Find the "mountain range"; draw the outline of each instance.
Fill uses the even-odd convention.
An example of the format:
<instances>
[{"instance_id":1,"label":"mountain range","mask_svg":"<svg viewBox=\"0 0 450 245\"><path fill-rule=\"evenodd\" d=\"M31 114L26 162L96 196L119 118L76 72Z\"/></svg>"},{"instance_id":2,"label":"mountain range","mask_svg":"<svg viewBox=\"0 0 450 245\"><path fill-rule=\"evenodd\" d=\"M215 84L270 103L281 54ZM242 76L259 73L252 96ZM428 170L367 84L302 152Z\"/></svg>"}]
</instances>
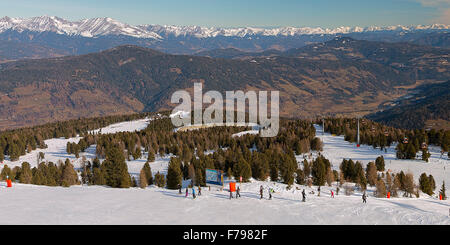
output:
<instances>
[{"instance_id":1,"label":"mountain range","mask_svg":"<svg viewBox=\"0 0 450 245\"><path fill-rule=\"evenodd\" d=\"M132 45L123 45L100 52L77 56L21 60L0 64L0 128L13 128L73 118L171 109L174 105L170 103L171 94L178 89L192 90L194 82L201 82L204 86L204 91L215 90L222 92L232 90L280 90L281 116L298 118L313 117L323 115L363 115L375 112L383 108L383 103L404 96L417 86L445 82L450 77L449 60L449 53L447 49L404 43L393 43L358 40L348 37L336 37L326 42L315 43L286 51L267 50L261 53L244 52L236 49L217 50L213 52L223 57L211 57L212 55L173 55L156 50Z\"/></svg>"},{"instance_id":2,"label":"mountain range","mask_svg":"<svg viewBox=\"0 0 450 245\"><path fill-rule=\"evenodd\" d=\"M260 52L272 49L283 51L294 48L299 48L312 43L328 41L338 36L346 36L362 40L390 42L407 42L438 47L450 48L450 25L439 24L410 26L366 27L341 27L337 28L303 27L255 28L256 27L226 28L191 26L152 25L129 25L110 18L96 18L72 21L53 16L41 16L30 18L18 18L4 17L0 19L0 41L9 41L0 48L0 62L29 58L45 58L69 55L78 55L101 51L121 45L130 44L154 49L171 54L194 54L199 52L217 49L235 48L247 52ZM21 50L18 54L8 55L8 50L12 47ZM46 49L52 51L47 54L41 51Z\"/></svg>"}]
</instances>

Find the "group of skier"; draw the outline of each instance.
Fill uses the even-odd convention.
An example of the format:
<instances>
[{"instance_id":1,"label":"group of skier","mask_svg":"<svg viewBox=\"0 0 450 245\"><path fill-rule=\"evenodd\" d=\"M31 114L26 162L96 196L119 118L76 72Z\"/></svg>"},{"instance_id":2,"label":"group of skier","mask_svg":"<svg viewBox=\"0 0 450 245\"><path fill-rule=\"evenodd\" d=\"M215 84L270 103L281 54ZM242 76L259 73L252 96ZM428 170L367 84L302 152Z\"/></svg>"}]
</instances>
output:
<instances>
[{"instance_id":1,"label":"group of skier","mask_svg":"<svg viewBox=\"0 0 450 245\"><path fill-rule=\"evenodd\" d=\"M192 196L194 200L197 197L195 189L195 186L192 186ZM189 187L186 187L185 197L186 199L189 195ZM198 196L201 196L202 192L201 194L201 187L199 186L197 187L198 191ZM181 194L181 189L182 189L181 185L178 185L179 189L179 194Z\"/></svg>"},{"instance_id":2,"label":"group of skier","mask_svg":"<svg viewBox=\"0 0 450 245\"><path fill-rule=\"evenodd\" d=\"M272 188L268 188L268 194L269 198L267 199L271 200L272 198L272 193L274 193L274 189ZM192 185L192 196L194 200L197 196L196 193L195 186ZM301 191L302 197L302 202L306 202L306 193L304 188L302 192ZM239 185L236 189L236 193L235 198L241 197L240 192L240 187ZM260 199L263 199L264 188L261 184L260 189ZM364 192L362 196L363 203L367 203L367 195L365 191ZM199 186L197 187L198 192L197 192L199 197L201 194L201 187ZM186 191L185 197L186 199L189 195L189 189L187 186ZM334 192L332 189L330 193L331 194L331 198L335 198ZM230 199L234 198L233 197L233 193L230 189ZM182 189L181 185L179 185L179 194L181 194L181 189ZM320 196L320 187L318 187L318 196ZM339 191L339 186L336 190L337 195ZM310 193L314 194L314 191Z\"/></svg>"}]
</instances>

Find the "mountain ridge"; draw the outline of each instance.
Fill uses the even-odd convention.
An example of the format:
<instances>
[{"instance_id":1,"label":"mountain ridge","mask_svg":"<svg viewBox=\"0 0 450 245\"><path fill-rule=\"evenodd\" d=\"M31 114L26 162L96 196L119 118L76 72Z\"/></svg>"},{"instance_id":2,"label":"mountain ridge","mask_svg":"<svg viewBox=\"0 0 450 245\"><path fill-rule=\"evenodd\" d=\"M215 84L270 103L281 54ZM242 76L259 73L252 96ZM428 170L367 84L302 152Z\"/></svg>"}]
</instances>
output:
<instances>
[{"instance_id":1,"label":"mountain ridge","mask_svg":"<svg viewBox=\"0 0 450 245\"><path fill-rule=\"evenodd\" d=\"M302 55L286 56L258 57L247 59L228 59L186 55L174 55L134 45L122 45L105 51L83 55L33 60L22 60L0 64L0 128L15 127L81 117L110 115L146 111L170 110L174 106L170 102L170 95L177 90L184 89L191 92L194 82L202 82L204 91L215 90L219 92L241 90L267 91L276 90L280 91L280 115L284 117L301 118L314 117L320 115L364 115L378 110L379 105L389 100L405 95L409 89L419 85L442 81L450 76L448 64L439 61L449 61L448 53L441 49L404 44L400 54L391 57L389 52L381 56L376 47L383 46L388 50L395 50L398 44L383 43L383 44L354 40L344 50L330 44L306 46ZM360 53L357 48L362 45L371 45L376 48L367 54ZM334 41L337 44L350 39L342 38ZM381 60L371 58L374 54L380 56Z\"/></svg>"},{"instance_id":2,"label":"mountain ridge","mask_svg":"<svg viewBox=\"0 0 450 245\"><path fill-rule=\"evenodd\" d=\"M235 28L208 27L194 26L156 25L152 24L136 25L132 25L126 24L108 17L84 19L76 21L71 21L55 16L45 16L26 18L13 18L6 16L0 19L0 33L10 29L21 31L27 30L41 32L49 31L69 35L77 35L85 37L95 37L107 35L123 35L141 38L160 39L172 35L176 37L181 36L191 36L199 38L204 38L222 36L236 36L241 37L261 35L264 36L289 36L319 34L342 34L366 32L389 31L401 31L406 32L415 31L438 30L450 30L450 25L438 24L407 26L400 25L379 27L380 26L361 27L357 26L353 27L344 26L335 28L307 27L288 27L266 28L247 27Z\"/></svg>"}]
</instances>

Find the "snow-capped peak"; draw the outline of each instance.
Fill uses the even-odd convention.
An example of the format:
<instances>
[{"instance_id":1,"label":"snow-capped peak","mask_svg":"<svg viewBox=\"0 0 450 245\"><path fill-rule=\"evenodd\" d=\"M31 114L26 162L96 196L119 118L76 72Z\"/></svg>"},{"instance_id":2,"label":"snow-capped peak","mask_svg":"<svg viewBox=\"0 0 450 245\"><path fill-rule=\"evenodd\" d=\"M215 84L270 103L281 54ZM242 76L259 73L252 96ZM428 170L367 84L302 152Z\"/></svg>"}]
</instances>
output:
<instances>
[{"instance_id":1,"label":"snow-capped peak","mask_svg":"<svg viewBox=\"0 0 450 245\"><path fill-rule=\"evenodd\" d=\"M395 26L379 27L375 26L367 27L340 27L336 28L304 27L258 28L253 27L231 28L206 27L194 26L153 25L146 25L132 26L107 17L86 19L78 21L69 21L58 17L46 16L27 18L11 18L6 16L0 19L0 33L9 30L13 30L21 32L25 31L46 32L53 32L66 35L77 35L87 37L96 37L108 35L121 35L139 38L161 39L168 36L190 36L198 38L207 38L221 36L233 37L270 36L291 36L321 34L343 34L359 32L390 31L442 30L450 30L450 25L440 24L409 26L403 26L399 25Z\"/></svg>"},{"instance_id":2,"label":"snow-capped peak","mask_svg":"<svg viewBox=\"0 0 450 245\"><path fill-rule=\"evenodd\" d=\"M78 21L70 21L54 16L44 16L28 18L11 18L6 16L0 19L0 33L6 30L10 29L22 32L28 30L28 31L43 32L54 32L59 34L72 35L77 35L87 37L95 37L107 35L122 35L143 38L161 39L161 37L156 33L147 31L137 27L122 23L116 20L107 17L103 18L98 18L86 19Z\"/></svg>"}]
</instances>

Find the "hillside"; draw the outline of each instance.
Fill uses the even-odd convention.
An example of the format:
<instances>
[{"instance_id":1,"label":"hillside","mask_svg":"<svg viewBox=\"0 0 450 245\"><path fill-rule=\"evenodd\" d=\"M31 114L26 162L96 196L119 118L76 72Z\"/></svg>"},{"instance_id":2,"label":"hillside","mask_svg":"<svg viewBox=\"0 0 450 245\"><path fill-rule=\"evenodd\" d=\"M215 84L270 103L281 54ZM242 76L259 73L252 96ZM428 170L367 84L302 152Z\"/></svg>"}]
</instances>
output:
<instances>
[{"instance_id":1,"label":"hillside","mask_svg":"<svg viewBox=\"0 0 450 245\"><path fill-rule=\"evenodd\" d=\"M323 114L336 115L373 112L383 102L404 95L408 89L423 83L444 80L450 76L448 66L448 54L445 50L414 45L370 42L354 40L349 38L337 38L331 41L317 45L309 45L301 49L290 50L281 56L259 57L244 59L228 59L166 54L155 50L128 45L121 46L98 53L76 56L35 60L25 60L0 64L0 113L3 117L0 122L0 128L11 128L73 118L170 109L170 95L178 89L192 89L194 82L203 82L205 91L212 90L224 91L233 90L279 90L281 94L281 115L287 117L309 117ZM398 51L400 46L405 48Z\"/></svg>"},{"instance_id":2,"label":"hillside","mask_svg":"<svg viewBox=\"0 0 450 245\"><path fill-rule=\"evenodd\" d=\"M384 110L367 116L370 119L392 126L402 128L439 128L450 129L450 81L448 81L443 83L433 84L425 86L420 86L411 94L400 100L393 101L393 106L389 107ZM439 123L435 123L440 121L444 121Z\"/></svg>"}]
</instances>

